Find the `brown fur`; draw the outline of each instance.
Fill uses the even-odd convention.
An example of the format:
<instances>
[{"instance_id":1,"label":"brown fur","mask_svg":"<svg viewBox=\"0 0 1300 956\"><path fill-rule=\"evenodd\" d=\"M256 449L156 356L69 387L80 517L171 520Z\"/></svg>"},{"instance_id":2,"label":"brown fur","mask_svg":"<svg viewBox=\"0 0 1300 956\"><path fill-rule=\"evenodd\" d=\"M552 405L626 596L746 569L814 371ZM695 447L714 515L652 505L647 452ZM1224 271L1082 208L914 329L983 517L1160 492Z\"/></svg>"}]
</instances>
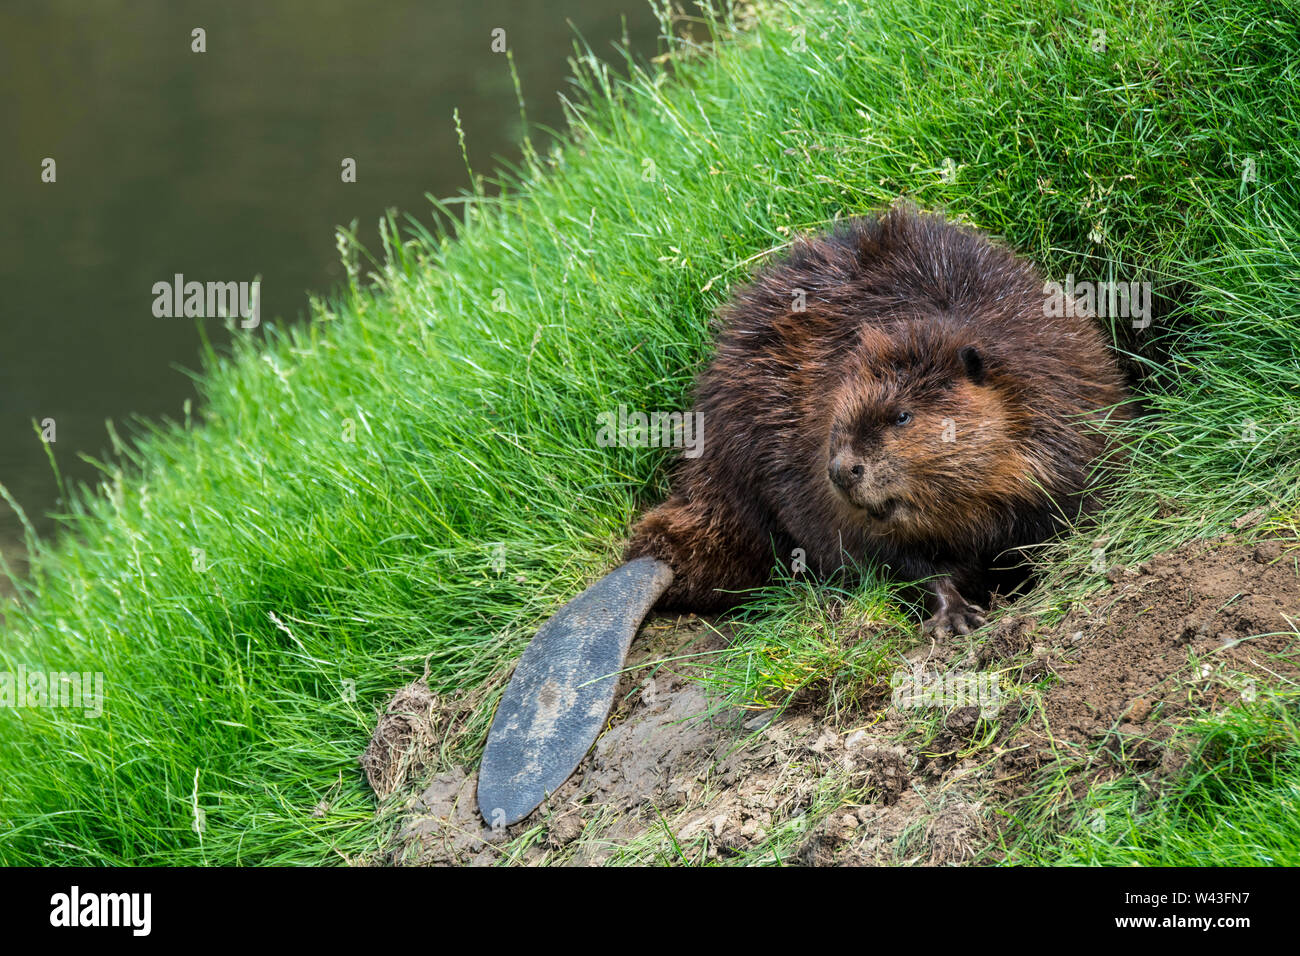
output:
<instances>
[{"instance_id":1,"label":"brown fur","mask_svg":"<svg viewBox=\"0 0 1300 956\"><path fill-rule=\"evenodd\" d=\"M876 219L855 219L830 235L800 241L785 260L768 266L724 308L715 357L696 382L695 410L702 415L703 454L678 463L669 499L646 514L634 529L626 557L655 556L671 564L676 577L661 606L714 611L733 605L802 547L810 572L825 577L847 566L883 565L905 580L929 579L931 625L964 631L980 622L980 607L1007 552L1042 542L1089 505L1090 469L1109 452L1103 423L1125 417L1126 397L1114 357L1089 318L1045 317L1043 280L1030 265L976 232L897 206ZM806 310L794 312L797 290L805 290Z\"/></svg>"}]
</instances>

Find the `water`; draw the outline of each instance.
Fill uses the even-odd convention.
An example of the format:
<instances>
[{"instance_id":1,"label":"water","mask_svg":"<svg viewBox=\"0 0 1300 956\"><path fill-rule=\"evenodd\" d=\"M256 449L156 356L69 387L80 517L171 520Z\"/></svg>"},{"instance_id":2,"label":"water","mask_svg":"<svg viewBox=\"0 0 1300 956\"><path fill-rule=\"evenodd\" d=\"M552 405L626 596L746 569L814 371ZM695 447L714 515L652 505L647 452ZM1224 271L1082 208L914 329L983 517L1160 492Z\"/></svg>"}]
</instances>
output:
<instances>
[{"instance_id":1,"label":"water","mask_svg":"<svg viewBox=\"0 0 1300 956\"><path fill-rule=\"evenodd\" d=\"M127 435L132 414L180 419L183 402L196 394L184 370L198 368L198 320L218 347L229 339L220 319L157 318L152 285L181 273L190 281L239 281L261 276L262 321L304 317L308 290L324 293L341 281L334 227L359 219L367 248L377 248L377 219L390 207L432 220L425 194L451 196L469 184L451 116L459 107L474 173L491 173L497 158L514 159L523 130L507 57L492 50L493 30L503 29L520 77L530 123L563 124L557 91L569 91L567 59L579 34L599 56L614 58L612 44L625 36L641 59L654 54L658 25L646 0L387 0L383 3L276 0L235 4L50 0L0 9L0 394L0 478L43 533L54 525L45 513L59 507L53 476L32 422L53 420L56 456L66 479L94 481L98 473L77 454L107 458L106 418ZM20 534L16 513L0 501L0 547L13 559ZM341 182L343 159L356 160L356 183ZM194 28L204 29L206 53L192 51ZM41 182L45 158L54 159L55 183Z\"/></svg>"}]
</instances>

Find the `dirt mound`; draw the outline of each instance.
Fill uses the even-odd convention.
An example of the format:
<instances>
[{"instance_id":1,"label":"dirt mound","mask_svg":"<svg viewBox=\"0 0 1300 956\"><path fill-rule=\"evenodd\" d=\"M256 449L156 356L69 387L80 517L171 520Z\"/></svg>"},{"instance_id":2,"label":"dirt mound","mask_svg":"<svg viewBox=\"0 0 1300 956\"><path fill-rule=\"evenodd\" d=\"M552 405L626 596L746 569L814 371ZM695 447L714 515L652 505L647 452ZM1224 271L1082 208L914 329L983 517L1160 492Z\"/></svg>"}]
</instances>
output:
<instances>
[{"instance_id":1,"label":"dirt mound","mask_svg":"<svg viewBox=\"0 0 1300 956\"><path fill-rule=\"evenodd\" d=\"M1167 745L1183 718L1193 711L1216 711L1245 697L1250 700L1280 674L1296 674L1296 629L1300 624L1300 582L1295 569L1296 550L1286 553L1279 542L1269 541L1251 547L1198 541L1129 570L1113 571L1114 587L1068 615L1048 631L1038 633L1016 620L1004 623L980 650L985 666L1012 641L1030 645L1031 657L1018 673L1022 681L1054 676L1038 710L1021 728L1006 735L999 764L1004 789L1015 790L1025 776L1047 764L1076 763L1088 772L1079 775L1076 796L1089 784L1121 772L1157 768L1165 774L1181 768L1185 752Z\"/></svg>"},{"instance_id":2,"label":"dirt mound","mask_svg":"<svg viewBox=\"0 0 1300 956\"><path fill-rule=\"evenodd\" d=\"M667 837L673 860L703 861L761 855L771 861L773 841L787 849L778 857L800 865L900 863L896 845L899 835L912 831L911 862L957 862L969 857L985 828L978 806L961 787L913 779L918 757L888 740L902 730L903 721L895 714L870 729L838 728L816 718L814 707L783 715L720 708L693 674L726 639L701 620L677 624L653 624L642 634L621 684L611 724L577 772L540 810L518 825L493 832L478 815L475 799L476 777L459 766L436 776L414 801L389 861L430 865L556 862L586 865L608 862L663 862L663 852L637 846L647 835ZM827 806L840 806L847 794L854 809L824 816Z\"/></svg>"},{"instance_id":3,"label":"dirt mound","mask_svg":"<svg viewBox=\"0 0 1300 956\"><path fill-rule=\"evenodd\" d=\"M1076 798L1094 782L1125 773L1145 773L1154 781L1181 768L1186 751L1170 744L1183 718L1265 692L1279 675L1295 676L1300 599L1295 541L1247 546L1222 541L1192 543L1133 569L1112 572L1113 584L1050 626L1015 608L969 646L918 645L900 665L891 694L864 695L885 702L871 712L843 717L838 725L808 703L780 715L726 709L696 677L726 639L702 620L651 624L638 639L608 727L575 775L542 808L516 826L494 832L477 816L474 775L457 766L440 774L414 799L388 862L443 864L657 862L726 860L806 864L954 864L985 857L1003 815L990 812L1036 791L1046 773L1065 780Z\"/></svg>"}]
</instances>

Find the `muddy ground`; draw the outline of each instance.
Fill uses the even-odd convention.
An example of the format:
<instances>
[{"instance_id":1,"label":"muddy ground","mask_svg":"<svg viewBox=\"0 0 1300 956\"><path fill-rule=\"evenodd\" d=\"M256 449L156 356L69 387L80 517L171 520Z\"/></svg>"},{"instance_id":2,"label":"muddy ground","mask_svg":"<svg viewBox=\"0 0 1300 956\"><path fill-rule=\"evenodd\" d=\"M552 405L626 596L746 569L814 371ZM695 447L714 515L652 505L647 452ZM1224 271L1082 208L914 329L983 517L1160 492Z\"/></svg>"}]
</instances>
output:
<instances>
[{"instance_id":1,"label":"muddy ground","mask_svg":"<svg viewBox=\"0 0 1300 956\"><path fill-rule=\"evenodd\" d=\"M652 621L635 641L610 724L572 778L530 818L495 834L477 816L473 768L439 765L438 742L474 703L438 698L416 683L394 698L363 761L378 794L400 801L402 821L381 864L573 863L703 861L935 865L997 861L1017 806L1055 783L1054 811L1061 826L1077 825L1074 803L1094 783L1139 773L1155 786L1179 773L1188 759L1189 745L1177 732L1187 719L1262 693L1300 674L1296 629L1300 624L1300 542L1241 544L1226 540L1191 543L1134 568L1111 569L1110 584L1051 625L1013 605L977 638L915 647L869 710L830 720L814 696L779 714L723 708L692 675L726 639L710 623L692 619Z\"/></svg>"}]
</instances>

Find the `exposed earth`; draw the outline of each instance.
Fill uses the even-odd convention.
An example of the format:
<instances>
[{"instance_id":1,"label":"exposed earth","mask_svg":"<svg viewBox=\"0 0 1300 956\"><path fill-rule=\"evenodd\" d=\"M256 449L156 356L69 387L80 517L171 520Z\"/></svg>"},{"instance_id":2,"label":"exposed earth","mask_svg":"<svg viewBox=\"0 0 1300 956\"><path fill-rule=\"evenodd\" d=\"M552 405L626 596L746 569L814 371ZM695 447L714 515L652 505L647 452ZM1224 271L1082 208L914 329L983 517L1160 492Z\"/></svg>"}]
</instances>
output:
<instances>
[{"instance_id":1,"label":"exposed earth","mask_svg":"<svg viewBox=\"0 0 1300 956\"><path fill-rule=\"evenodd\" d=\"M378 864L778 862L815 865L995 863L1009 811L1051 777L1064 795L1057 813L1061 826L1076 825L1074 803L1093 783L1136 773L1155 783L1177 774L1188 760L1189 746L1177 732L1185 720L1264 693L1300 674L1300 541L1279 538L1244 545L1230 538L1190 543L1134 568L1110 570L1109 585L1050 625L1013 604L974 640L917 646L867 710L830 719L814 698L778 713L723 708L695 676L725 639L716 625L697 619L651 621L636 638L607 729L571 779L537 811L517 825L493 833L477 815L473 769L447 764L438 744L483 698L439 698L419 681L398 692L362 762L382 802L379 813L401 813L394 841Z\"/></svg>"}]
</instances>

